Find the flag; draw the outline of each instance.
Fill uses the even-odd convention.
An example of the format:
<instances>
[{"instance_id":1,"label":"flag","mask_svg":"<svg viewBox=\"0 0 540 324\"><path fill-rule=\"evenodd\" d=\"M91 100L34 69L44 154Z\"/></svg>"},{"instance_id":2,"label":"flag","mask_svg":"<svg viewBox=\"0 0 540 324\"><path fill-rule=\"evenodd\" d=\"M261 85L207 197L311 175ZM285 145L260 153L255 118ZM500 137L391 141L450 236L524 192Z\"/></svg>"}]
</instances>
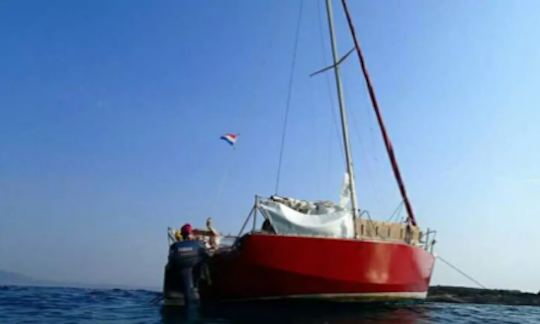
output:
<instances>
[{"instance_id":1,"label":"flag","mask_svg":"<svg viewBox=\"0 0 540 324\"><path fill-rule=\"evenodd\" d=\"M220 137L220 138L228 143L232 146L235 144L238 138L238 135L236 134L229 133Z\"/></svg>"}]
</instances>

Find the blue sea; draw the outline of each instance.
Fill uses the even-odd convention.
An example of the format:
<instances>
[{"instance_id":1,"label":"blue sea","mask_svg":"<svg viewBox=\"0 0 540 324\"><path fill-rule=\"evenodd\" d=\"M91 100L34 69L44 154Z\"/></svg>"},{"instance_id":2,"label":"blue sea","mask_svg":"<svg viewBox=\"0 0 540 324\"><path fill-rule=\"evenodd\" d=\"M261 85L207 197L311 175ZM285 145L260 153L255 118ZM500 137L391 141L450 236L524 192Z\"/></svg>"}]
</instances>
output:
<instances>
[{"instance_id":1,"label":"blue sea","mask_svg":"<svg viewBox=\"0 0 540 324\"><path fill-rule=\"evenodd\" d=\"M187 323L348 323L529 323L540 323L540 307L467 304L433 303L426 302L414 303L351 304L343 304L284 302L268 304L223 304L185 309L171 309L162 307L159 293L142 290L59 288L4 286L0 289L0 323Z\"/></svg>"}]
</instances>

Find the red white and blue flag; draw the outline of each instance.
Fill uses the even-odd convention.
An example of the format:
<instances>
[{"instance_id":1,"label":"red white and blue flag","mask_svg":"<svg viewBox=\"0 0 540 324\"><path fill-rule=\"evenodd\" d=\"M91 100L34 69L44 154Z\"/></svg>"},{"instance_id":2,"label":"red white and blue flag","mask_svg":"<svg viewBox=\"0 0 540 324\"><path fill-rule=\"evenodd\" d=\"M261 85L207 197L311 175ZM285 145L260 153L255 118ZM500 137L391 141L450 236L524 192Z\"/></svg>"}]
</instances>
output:
<instances>
[{"instance_id":1,"label":"red white and blue flag","mask_svg":"<svg viewBox=\"0 0 540 324\"><path fill-rule=\"evenodd\" d=\"M238 134L228 133L224 135L219 138L229 143L232 147L235 144L238 138Z\"/></svg>"}]
</instances>

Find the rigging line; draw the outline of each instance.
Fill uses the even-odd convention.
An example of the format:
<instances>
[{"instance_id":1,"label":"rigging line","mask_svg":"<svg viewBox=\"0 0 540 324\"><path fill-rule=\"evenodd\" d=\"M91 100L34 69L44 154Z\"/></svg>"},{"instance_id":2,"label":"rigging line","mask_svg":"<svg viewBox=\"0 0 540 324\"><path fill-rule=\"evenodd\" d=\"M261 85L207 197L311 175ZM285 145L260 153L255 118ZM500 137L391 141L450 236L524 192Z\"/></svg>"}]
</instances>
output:
<instances>
[{"instance_id":1,"label":"rigging line","mask_svg":"<svg viewBox=\"0 0 540 324\"><path fill-rule=\"evenodd\" d=\"M337 120L335 101L331 88L330 77L328 73L325 73L324 77L326 85L326 89L328 94L329 108L333 125L334 134L338 144L338 154L341 158L340 162L344 163L345 159L345 155L343 149L342 141ZM324 38L325 32L323 29L323 17L321 7L325 5L323 0L316 2L318 15L318 20L320 47L322 61L322 65L325 66L328 64L327 50L325 46L326 42ZM328 153L327 157L326 184L330 184L332 166L333 162L333 150L334 146L333 144L331 131L329 128L328 137Z\"/></svg>"},{"instance_id":2,"label":"rigging line","mask_svg":"<svg viewBox=\"0 0 540 324\"><path fill-rule=\"evenodd\" d=\"M229 162L229 166L226 167L222 176L219 183L218 184L216 198L216 206L219 206L225 185L226 184L228 179L229 173L231 166Z\"/></svg>"},{"instance_id":3,"label":"rigging line","mask_svg":"<svg viewBox=\"0 0 540 324\"><path fill-rule=\"evenodd\" d=\"M439 259L456 271L479 286L480 287L484 289L487 289L487 287L482 284L478 281L467 274L463 271L458 268L440 256L437 256L438 260Z\"/></svg>"},{"instance_id":4,"label":"rigging line","mask_svg":"<svg viewBox=\"0 0 540 324\"><path fill-rule=\"evenodd\" d=\"M400 202L391 215L387 221L388 222L392 221L395 218L393 217L399 216L400 213L403 207L403 201L400 201Z\"/></svg>"},{"instance_id":5,"label":"rigging line","mask_svg":"<svg viewBox=\"0 0 540 324\"><path fill-rule=\"evenodd\" d=\"M279 193L278 192L280 180L282 163L287 126L292 91L292 87L294 79L294 74L296 63L298 44L300 29L302 14L303 4L303 0L301 0L298 15L296 29L294 45L293 52L293 56L291 64L291 72L289 78L288 88L288 92L286 102L284 121L281 142L279 158L277 173L276 178L275 190L275 194Z\"/></svg>"},{"instance_id":6,"label":"rigging line","mask_svg":"<svg viewBox=\"0 0 540 324\"><path fill-rule=\"evenodd\" d=\"M368 154L364 164L364 168L366 172L364 174L367 180L369 180L365 182L368 183L374 193L374 197L379 208L382 208L384 205L383 200L381 194L381 190L378 190L377 182L376 182L374 177L376 166L372 167L369 157L375 156L372 154ZM369 144L364 142L359 130L357 129L359 128L354 126L360 125L356 116L355 109L349 110L352 121L351 126L352 132L356 135L357 139L362 151L366 153L374 152L373 146L368 148Z\"/></svg>"},{"instance_id":7,"label":"rigging line","mask_svg":"<svg viewBox=\"0 0 540 324\"><path fill-rule=\"evenodd\" d=\"M216 186L216 192L215 201L214 205L215 207L213 211L217 216L221 213L223 209L221 203L223 197L223 193L229 181L229 175L232 169L236 164L237 156L236 151L233 146L233 149L226 153L227 157L222 157L224 162L225 167L223 168L223 172L219 181Z\"/></svg>"},{"instance_id":8,"label":"rigging line","mask_svg":"<svg viewBox=\"0 0 540 324\"><path fill-rule=\"evenodd\" d=\"M223 173L220 180L217 184L217 189L215 199L215 206L219 206L222 200L223 193L229 177L230 172L233 166L235 161L236 155L234 150L230 150L233 151L228 155L230 155L227 159L226 165L223 171ZM219 210L215 213L219 215Z\"/></svg>"}]
</instances>

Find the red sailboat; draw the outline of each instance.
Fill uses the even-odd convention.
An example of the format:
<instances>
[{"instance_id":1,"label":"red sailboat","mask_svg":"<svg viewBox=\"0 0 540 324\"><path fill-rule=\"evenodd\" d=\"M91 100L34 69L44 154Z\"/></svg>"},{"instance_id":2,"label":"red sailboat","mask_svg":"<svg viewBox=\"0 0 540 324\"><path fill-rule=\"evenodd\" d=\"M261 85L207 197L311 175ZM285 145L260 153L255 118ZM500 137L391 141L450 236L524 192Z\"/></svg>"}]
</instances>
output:
<instances>
[{"instance_id":1,"label":"red sailboat","mask_svg":"<svg viewBox=\"0 0 540 324\"><path fill-rule=\"evenodd\" d=\"M417 224L381 114L345 0L342 3L371 100L392 167L407 213L407 221L400 223L374 221L361 215L357 202L346 113L341 86L339 67L340 60L337 53L333 23L331 0L326 0L326 5L334 65L330 66L334 70L340 109L341 123L346 162L346 173L339 203L303 201L284 197L257 198L250 214L242 227L241 235L248 224L253 230L237 237L233 245L217 249L208 259L209 278L200 289L201 298L209 298L221 300L251 300L297 298L307 299L362 300L422 299L426 297L435 259L432 253L435 231L421 231ZM256 222L261 216L264 220L260 228Z\"/></svg>"}]
</instances>

